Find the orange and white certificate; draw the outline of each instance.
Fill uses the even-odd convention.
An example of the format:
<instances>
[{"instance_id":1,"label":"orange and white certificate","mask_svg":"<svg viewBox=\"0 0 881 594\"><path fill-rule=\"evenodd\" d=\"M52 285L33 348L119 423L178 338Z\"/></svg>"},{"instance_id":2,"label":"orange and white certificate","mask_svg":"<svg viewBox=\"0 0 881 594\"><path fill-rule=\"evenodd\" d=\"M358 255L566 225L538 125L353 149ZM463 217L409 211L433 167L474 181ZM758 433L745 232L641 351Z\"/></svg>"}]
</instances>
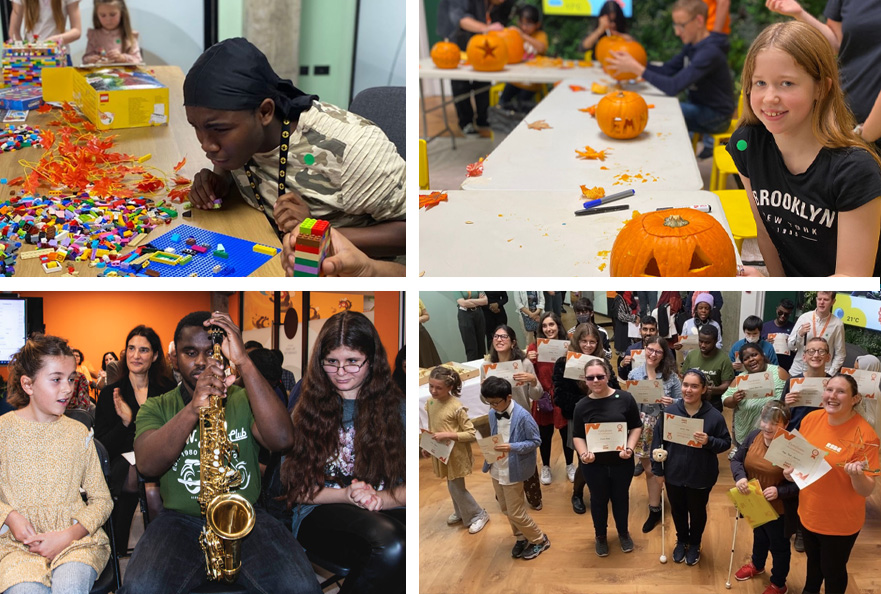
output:
<instances>
[{"instance_id":1,"label":"orange and white certificate","mask_svg":"<svg viewBox=\"0 0 881 594\"><path fill-rule=\"evenodd\" d=\"M788 343L789 334L780 332L781 333L769 333L767 336L767 341L771 343L776 354L781 355L789 355L790 351Z\"/></svg>"},{"instance_id":2,"label":"orange and white certificate","mask_svg":"<svg viewBox=\"0 0 881 594\"><path fill-rule=\"evenodd\" d=\"M831 467L825 460L828 452L810 443L796 429L791 433L781 429L772 441L764 457L773 464L781 468L793 467L792 478L800 489L807 487L829 471Z\"/></svg>"},{"instance_id":3,"label":"orange and white certificate","mask_svg":"<svg viewBox=\"0 0 881 594\"><path fill-rule=\"evenodd\" d=\"M595 356L569 351L565 354L567 358L564 370L564 377L569 379L582 380L583 382L585 375L585 366L588 361L600 358Z\"/></svg>"},{"instance_id":4,"label":"orange and white certificate","mask_svg":"<svg viewBox=\"0 0 881 594\"><path fill-rule=\"evenodd\" d=\"M735 377L731 384L735 391L742 391L746 392L745 398L756 398L773 397L775 392L774 381L770 371L748 374L742 374Z\"/></svg>"},{"instance_id":5,"label":"orange and white certificate","mask_svg":"<svg viewBox=\"0 0 881 594\"><path fill-rule=\"evenodd\" d=\"M514 379L515 374L524 372L523 362L518 360L513 361L509 361L493 363L483 363L484 378L494 376L507 380L512 386L520 386L526 382L519 382Z\"/></svg>"},{"instance_id":6,"label":"orange and white certificate","mask_svg":"<svg viewBox=\"0 0 881 594\"><path fill-rule=\"evenodd\" d=\"M701 448L703 446L694 439L694 434L698 432L703 432L704 424L704 420L699 418L693 418L664 413L663 436L663 440L684 445L691 447Z\"/></svg>"},{"instance_id":7,"label":"orange and white certificate","mask_svg":"<svg viewBox=\"0 0 881 594\"><path fill-rule=\"evenodd\" d=\"M494 450L494 446L505 443L503 437L497 434L476 440L486 461L491 464L503 459L507 456L507 452Z\"/></svg>"},{"instance_id":8,"label":"orange and white certificate","mask_svg":"<svg viewBox=\"0 0 881 594\"><path fill-rule=\"evenodd\" d=\"M823 377L803 377L801 378L792 378L790 384L790 391L798 394L798 401L792 404L792 406L803 406L820 407L822 403L822 398L825 386L829 378Z\"/></svg>"},{"instance_id":9,"label":"orange and white certificate","mask_svg":"<svg viewBox=\"0 0 881 594\"><path fill-rule=\"evenodd\" d=\"M631 368L636 369L640 367L645 365L646 361L646 355L644 349L634 349L630 351L631 361Z\"/></svg>"},{"instance_id":10,"label":"orange and white certificate","mask_svg":"<svg viewBox=\"0 0 881 594\"><path fill-rule=\"evenodd\" d=\"M598 453L624 450L626 446L627 432L626 422L585 423L585 432L588 452Z\"/></svg>"},{"instance_id":11,"label":"orange and white certificate","mask_svg":"<svg viewBox=\"0 0 881 594\"><path fill-rule=\"evenodd\" d=\"M420 447L436 458L444 464L448 463L449 456L456 443L452 440L447 440L447 444L441 441L435 441L433 438L433 433L421 428L420 443Z\"/></svg>"},{"instance_id":12,"label":"orange and white certificate","mask_svg":"<svg viewBox=\"0 0 881 594\"><path fill-rule=\"evenodd\" d=\"M562 340L539 338L537 341L537 362L555 362L561 357L565 356L571 341L566 340Z\"/></svg>"},{"instance_id":13,"label":"orange and white certificate","mask_svg":"<svg viewBox=\"0 0 881 594\"><path fill-rule=\"evenodd\" d=\"M863 398L870 399L878 399L881 391L880 383L881 385L881 372L849 368L841 368L840 372L843 374L852 375L857 382L858 386L858 391Z\"/></svg>"},{"instance_id":14,"label":"orange and white certificate","mask_svg":"<svg viewBox=\"0 0 881 594\"><path fill-rule=\"evenodd\" d=\"M663 386L663 382L660 380L644 379L646 380L625 380L622 385L622 389L630 393L639 404L655 404L660 403L664 395Z\"/></svg>"}]
</instances>

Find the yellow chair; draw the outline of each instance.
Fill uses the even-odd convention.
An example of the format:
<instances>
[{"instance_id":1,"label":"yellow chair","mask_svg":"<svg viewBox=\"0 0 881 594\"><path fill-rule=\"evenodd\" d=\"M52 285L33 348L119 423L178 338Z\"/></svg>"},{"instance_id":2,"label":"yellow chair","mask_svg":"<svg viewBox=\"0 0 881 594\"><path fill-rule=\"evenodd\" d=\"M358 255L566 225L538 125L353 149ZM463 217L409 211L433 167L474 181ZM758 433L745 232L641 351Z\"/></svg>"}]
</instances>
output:
<instances>
[{"instance_id":1,"label":"yellow chair","mask_svg":"<svg viewBox=\"0 0 881 594\"><path fill-rule=\"evenodd\" d=\"M743 103L743 94L742 90L737 105L737 117L731 121L728 130L722 133L712 134L714 155L711 171L711 181L717 172L717 165L715 157L715 149L719 146L727 143L730 137L737 128L737 123L742 115Z\"/></svg>"},{"instance_id":2,"label":"yellow chair","mask_svg":"<svg viewBox=\"0 0 881 594\"><path fill-rule=\"evenodd\" d=\"M427 142L423 139L419 139L419 184L420 190L426 190L430 188L429 179L429 169L427 151Z\"/></svg>"},{"instance_id":3,"label":"yellow chair","mask_svg":"<svg viewBox=\"0 0 881 594\"><path fill-rule=\"evenodd\" d=\"M709 190L713 192L726 190L728 175L737 173L738 172L732 158L728 152L725 145L720 145L713 148L713 169L711 170L710 185Z\"/></svg>"},{"instance_id":4,"label":"yellow chair","mask_svg":"<svg viewBox=\"0 0 881 594\"><path fill-rule=\"evenodd\" d=\"M719 190L714 192L719 198L734 239L738 252L741 253L744 239L757 237L756 223L745 190Z\"/></svg>"},{"instance_id":5,"label":"yellow chair","mask_svg":"<svg viewBox=\"0 0 881 594\"><path fill-rule=\"evenodd\" d=\"M503 91L506 83L499 83L492 86L489 91L490 95L489 105L492 106L498 105L501 94Z\"/></svg>"}]
</instances>

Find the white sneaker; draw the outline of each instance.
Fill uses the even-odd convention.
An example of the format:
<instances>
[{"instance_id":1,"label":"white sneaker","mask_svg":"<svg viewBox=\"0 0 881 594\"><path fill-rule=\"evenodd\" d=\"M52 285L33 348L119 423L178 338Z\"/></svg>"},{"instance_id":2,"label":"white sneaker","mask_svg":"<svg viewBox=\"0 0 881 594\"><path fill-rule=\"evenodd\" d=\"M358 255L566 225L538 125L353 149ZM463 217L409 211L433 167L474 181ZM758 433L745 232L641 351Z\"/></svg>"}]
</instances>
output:
<instances>
[{"instance_id":1,"label":"white sneaker","mask_svg":"<svg viewBox=\"0 0 881 594\"><path fill-rule=\"evenodd\" d=\"M540 476L540 480L541 484L546 485L551 484L552 480L551 470L550 470L549 466L542 466Z\"/></svg>"},{"instance_id":2,"label":"white sneaker","mask_svg":"<svg viewBox=\"0 0 881 594\"><path fill-rule=\"evenodd\" d=\"M574 463L570 464L569 463L566 467L567 476L569 481L570 482L574 483L575 474L576 470L576 467Z\"/></svg>"},{"instance_id":3,"label":"white sneaker","mask_svg":"<svg viewBox=\"0 0 881 594\"><path fill-rule=\"evenodd\" d=\"M475 534L482 530L487 523L490 519L490 515L484 510L482 515L470 525L469 530L469 534Z\"/></svg>"},{"instance_id":4,"label":"white sneaker","mask_svg":"<svg viewBox=\"0 0 881 594\"><path fill-rule=\"evenodd\" d=\"M453 525L462 521L462 518L459 516L454 512L448 517L446 521L448 525Z\"/></svg>"}]
</instances>

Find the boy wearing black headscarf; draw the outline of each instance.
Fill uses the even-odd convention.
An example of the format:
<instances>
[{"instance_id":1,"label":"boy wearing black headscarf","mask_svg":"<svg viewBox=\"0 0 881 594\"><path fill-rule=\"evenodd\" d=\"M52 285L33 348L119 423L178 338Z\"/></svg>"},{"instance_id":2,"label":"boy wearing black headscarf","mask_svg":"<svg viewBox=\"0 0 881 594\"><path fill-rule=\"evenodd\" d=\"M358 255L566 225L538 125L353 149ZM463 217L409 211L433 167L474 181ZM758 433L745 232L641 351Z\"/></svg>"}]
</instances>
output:
<instances>
[{"instance_id":1,"label":"boy wearing black headscarf","mask_svg":"<svg viewBox=\"0 0 881 594\"><path fill-rule=\"evenodd\" d=\"M369 121L304 93L274 72L263 53L243 38L222 41L205 51L190 70L184 83L184 101L188 119L214 168L201 170L195 177L189 199L197 208L215 208L234 181L245 201L263 211L280 237L295 230L303 219L310 217L327 220L356 247L373 257L394 256L405 252L405 164L393 145L379 128Z\"/></svg>"}]
</instances>

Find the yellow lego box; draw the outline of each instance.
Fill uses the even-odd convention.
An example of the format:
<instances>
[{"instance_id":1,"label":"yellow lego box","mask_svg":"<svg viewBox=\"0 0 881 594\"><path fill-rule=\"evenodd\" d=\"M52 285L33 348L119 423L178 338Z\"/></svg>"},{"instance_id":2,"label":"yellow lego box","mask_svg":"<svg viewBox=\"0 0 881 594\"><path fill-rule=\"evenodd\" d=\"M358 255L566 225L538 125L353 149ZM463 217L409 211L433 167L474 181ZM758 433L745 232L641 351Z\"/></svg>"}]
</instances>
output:
<instances>
[{"instance_id":1,"label":"yellow lego box","mask_svg":"<svg viewBox=\"0 0 881 594\"><path fill-rule=\"evenodd\" d=\"M164 125L168 123L169 105L169 90L146 71L137 67L113 67L82 68L64 67L43 70L43 99L47 102L70 102L78 106L92 123L101 130Z\"/></svg>"}]
</instances>

